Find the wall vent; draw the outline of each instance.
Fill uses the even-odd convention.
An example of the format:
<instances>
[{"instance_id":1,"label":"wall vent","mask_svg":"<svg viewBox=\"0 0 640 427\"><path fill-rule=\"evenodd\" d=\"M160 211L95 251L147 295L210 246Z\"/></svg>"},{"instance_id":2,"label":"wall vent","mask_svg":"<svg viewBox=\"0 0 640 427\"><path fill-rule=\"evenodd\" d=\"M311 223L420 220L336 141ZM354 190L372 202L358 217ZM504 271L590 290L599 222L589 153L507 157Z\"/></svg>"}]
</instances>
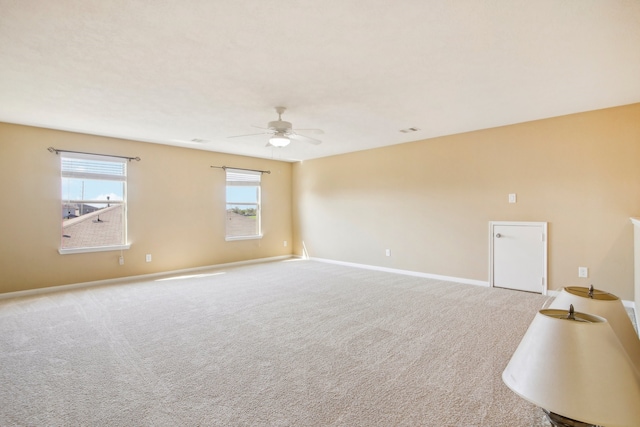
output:
<instances>
[{"instance_id":1,"label":"wall vent","mask_svg":"<svg viewBox=\"0 0 640 427\"><path fill-rule=\"evenodd\" d=\"M420 129L415 127L411 127L409 128L400 130L400 132L405 133L409 133L419 131Z\"/></svg>"}]
</instances>

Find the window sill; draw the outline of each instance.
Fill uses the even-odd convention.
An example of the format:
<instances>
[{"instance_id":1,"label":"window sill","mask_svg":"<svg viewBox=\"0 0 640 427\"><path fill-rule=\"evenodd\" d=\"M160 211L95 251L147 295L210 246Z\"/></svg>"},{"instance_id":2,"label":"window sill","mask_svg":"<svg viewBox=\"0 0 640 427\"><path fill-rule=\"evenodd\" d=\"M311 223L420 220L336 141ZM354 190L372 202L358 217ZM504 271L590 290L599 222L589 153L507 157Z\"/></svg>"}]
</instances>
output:
<instances>
[{"instance_id":1,"label":"window sill","mask_svg":"<svg viewBox=\"0 0 640 427\"><path fill-rule=\"evenodd\" d=\"M262 239L263 235L259 235L245 236L241 236L225 237L225 241L230 241L249 240L255 240Z\"/></svg>"},{"instance_id":2,"label":"window sill","mask_svg":"<svg viewBox=\"0 0 640 427\"><path fill-rule=\"evenodd\" d=\"M100 247L76 248L67 248L69 249L59 248L58 250L59 254L64 255L68 254L87 253L98 252L127 250L130 249L130 243L125 245L112 246Z\"/></svg>"}]
</instances>

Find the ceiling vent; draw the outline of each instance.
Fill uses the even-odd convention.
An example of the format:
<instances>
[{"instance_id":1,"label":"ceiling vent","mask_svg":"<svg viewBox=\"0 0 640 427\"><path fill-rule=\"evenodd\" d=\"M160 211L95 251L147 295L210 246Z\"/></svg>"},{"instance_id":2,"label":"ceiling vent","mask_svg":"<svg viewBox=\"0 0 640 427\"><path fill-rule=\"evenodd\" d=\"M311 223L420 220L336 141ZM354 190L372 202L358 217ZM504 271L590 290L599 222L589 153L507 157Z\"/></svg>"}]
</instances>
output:
<instances>
[{"instance_id":1,"label":"ceiling vent","mask_svg":"<svg viewBox=\"0 0 640 427\"><path fill-rule=\"evenodd\" d=\"M415 127L411 127L409 128L400 130L401 133L409 133L419 131L420 129Z\"/></svg>"}]
</instances>

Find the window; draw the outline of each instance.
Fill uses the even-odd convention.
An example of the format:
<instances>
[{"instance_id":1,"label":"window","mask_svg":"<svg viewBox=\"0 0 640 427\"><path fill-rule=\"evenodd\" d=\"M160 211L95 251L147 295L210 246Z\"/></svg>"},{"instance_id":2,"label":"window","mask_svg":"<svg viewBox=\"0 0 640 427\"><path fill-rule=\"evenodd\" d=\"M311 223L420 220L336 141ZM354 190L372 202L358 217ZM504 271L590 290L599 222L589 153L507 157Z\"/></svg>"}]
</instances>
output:
<instances>
[{"instance_id":1,"label":"window","mask_svg":"<svg viewBox=\"0 0 640 427\"><path fill-rule=\"evenodd\" d=\"M61 172L62 226L60 254L125 249L129 247L126 243L126 205L127 159L77 154L61 154Z\"/></svg>"},{"instance_id":2,"label":"window","mask_svg":"<svg viewBox=\"0 0 640 427\"><path fill-rule=\"evenodd\" d=\"M260 238L261 234L260 205L261 173L259 172L232 169L226 168L226 240L234 240Z\"/></svg>"}]
</instances>

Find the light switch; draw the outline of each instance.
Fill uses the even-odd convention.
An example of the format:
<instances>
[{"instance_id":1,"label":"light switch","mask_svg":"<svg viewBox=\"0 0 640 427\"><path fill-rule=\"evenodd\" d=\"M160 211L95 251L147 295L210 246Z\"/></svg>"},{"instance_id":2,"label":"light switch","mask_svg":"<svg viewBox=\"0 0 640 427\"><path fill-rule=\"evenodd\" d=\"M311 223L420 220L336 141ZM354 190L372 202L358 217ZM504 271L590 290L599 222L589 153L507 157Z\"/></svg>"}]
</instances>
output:
<instances>
[{"instance_id":1,"label":"light switch","mask_svg":"<svg viewBox=\"0 0 640 427\"><path fill-rule=\"evenodd\" d=\"M516 193L511 193L508 195L508 199L509 203L516 203Z\"/></svg>"}]
</instances>

